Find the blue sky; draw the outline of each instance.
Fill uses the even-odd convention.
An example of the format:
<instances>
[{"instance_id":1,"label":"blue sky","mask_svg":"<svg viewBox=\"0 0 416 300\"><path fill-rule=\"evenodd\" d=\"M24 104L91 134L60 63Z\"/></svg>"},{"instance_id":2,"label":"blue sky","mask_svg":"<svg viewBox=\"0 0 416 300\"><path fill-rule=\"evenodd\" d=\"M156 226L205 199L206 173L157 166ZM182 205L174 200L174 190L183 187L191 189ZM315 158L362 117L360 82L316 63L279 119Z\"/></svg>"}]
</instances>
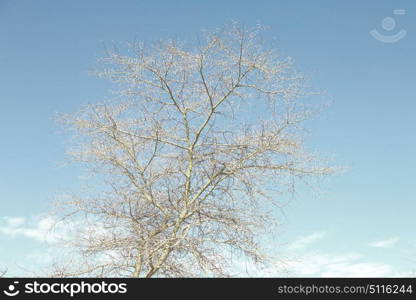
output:
<instances>
[{"instance_id":1,"label":"blue sky","mask_svg":"<svg viewBox=\"0 0 416 300\"><path fill-rule=\"evenodd\" d=\"M166 37L194 39L201 29L212 29L234 20L251 27L259 22L270 27L265 36L272 38L282 54L294 58L297 68L309 77L314 88L325 91L325 97L333 103L319 118L310 123L311 134L308 140L309 147L334 156L336 164L351 167L347 172L334 176L322 185L323 192L319 196L303 190L286 208L279 240L276 245L282 253L309 262L302 265L294 263L290 266L295 274L306 276L351 275L395 276L409 273L416 269L416 238L414 234L416 202L414 194L416 161L415 117L416 101L416 1L409 1L228 1L91 1L0 0L0 134L2 138L0 152L0 265L8 265L11 271L19 274L18 264L27 267L42 259L43 248L48 240L43 237L48 220L42 219L55 195L79 187L81 171L74 166L62 167L66 145L65 140L54 120L55 112L75 112L81 105L102 100L109 96L106 82L88 75L88 71L96 67L96 59L104 54L104 45L135 40L150 41ZM406 29L407 35L396 43L384 43L369 34L374 29L388 37ZM381 24L387 16L396 20L396 27L388 32ZM405 9L407 14L394 14L394 9Z\"/></svg>"}]
</instances>

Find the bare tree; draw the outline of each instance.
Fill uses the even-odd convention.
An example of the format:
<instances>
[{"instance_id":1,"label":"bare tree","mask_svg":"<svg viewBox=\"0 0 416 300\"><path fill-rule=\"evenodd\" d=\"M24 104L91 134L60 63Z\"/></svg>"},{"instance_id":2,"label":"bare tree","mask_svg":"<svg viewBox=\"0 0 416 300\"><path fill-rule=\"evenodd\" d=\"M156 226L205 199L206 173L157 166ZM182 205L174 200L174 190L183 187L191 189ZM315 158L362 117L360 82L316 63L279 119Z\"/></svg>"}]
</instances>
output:
<instances>
[{"instance_id":1,"label":"bare tree","mask_svg":"<svg viewBox=\"0 0 416 300\"><path fill-rule=\"evenodd\" d=\"M78 142L70 151L71 158L91 169L97 187L103 188L97 193L95 188L61 203L60 212L81 230L76 230L66 242L69 249L77 249L80 254L56 270L55 276L75 276L79 275L153 277L230 276L233 257L242 257L261 263L266 261L267 255L262 246L262 234L272 232L275 224L272 214L274 205L279 205L279 194L293 189L296 179L312 178L330 173L332 168L319 166L317 157L304 151L301 123L313 113L306 101L303 77L295 71L290 60L281 58L263 44L260 29L246 30L235 24L220 30L204 34L202 39L194 47L174 41L159 42L149 47L139 44L131 45L129 53L111 52L102 61L105 66L97 75L109 79L118 86L117 97L110 101L86 106L80 112L60 117L77 134Z\"/></svg>"}]
</instances>

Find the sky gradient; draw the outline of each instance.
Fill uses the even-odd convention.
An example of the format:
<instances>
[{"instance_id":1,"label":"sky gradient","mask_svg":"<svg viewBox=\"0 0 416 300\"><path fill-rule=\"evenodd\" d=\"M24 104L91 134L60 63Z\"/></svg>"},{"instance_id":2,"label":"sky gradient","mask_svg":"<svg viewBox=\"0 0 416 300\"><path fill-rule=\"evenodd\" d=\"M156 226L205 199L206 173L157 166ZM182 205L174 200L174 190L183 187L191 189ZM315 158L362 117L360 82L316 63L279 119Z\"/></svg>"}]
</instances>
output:
<instances>
[{"instance_id":1,"label":"sky gradient","mask_svg":"<svg viewBox=\"0 0 416 300\"><path fill-rule=\"evenodd\" d=\"M332 177L321 185L322 192L318 194L302 190L285 209L281 221L280 240L275 242L278 251L294 260L287 265L293 274L302 276L400 276L412 274L416 270L415 197L416 141L415 137L416 85L416 1L252 1L132 1L91 1L0 0L0 134L2 138L0 152L0 266L8 266L12 275L25 273L19 266L30 267L47 260L43 247L54 238L46 236L49 219L43 218L56 194L78 189L83 172L75 166L63 166L67 137L61 133L54 119L57 112L74 112L84 104L109 99L108 83L89 75L89 71L97 67L97 58L102 57L106 46L135 40L150 41L170 37L193 41L202 29L213 29L235 20L247 26L259 24L269 26L266 37L272 39L281 54L294 58L296 67L308 77L313 88L323 91L323 98L331 102L331 106L309 125L308 147L333 157L336 165L349 167L347 171ZM407 35L396 43L388 43L375 39L369 32L374 29L387 37L406 29ZM389 21L386 17L394 18L396 27L388 29ZM395 15L394 9L405 9L407 13Z\"/></svg>"}]
</instances>

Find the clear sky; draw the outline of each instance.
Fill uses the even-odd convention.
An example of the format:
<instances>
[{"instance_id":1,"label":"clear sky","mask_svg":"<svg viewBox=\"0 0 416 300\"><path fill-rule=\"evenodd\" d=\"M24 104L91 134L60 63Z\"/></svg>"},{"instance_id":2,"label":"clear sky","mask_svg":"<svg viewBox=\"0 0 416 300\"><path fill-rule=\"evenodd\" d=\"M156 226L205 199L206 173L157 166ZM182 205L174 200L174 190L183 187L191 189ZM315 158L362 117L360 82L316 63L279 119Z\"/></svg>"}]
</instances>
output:
<instances>
[{"instance_id":1,"label":"clear sky","mask_svg":"<svg viewBox=\"0 0 416 300\"><path fill-rule=\"evenodd\" d=\"M270 26L267 37L273 37L281 53L294 58L297 67L310 78L314 88L325 91L325 97L332 101L332 106L310 125L309 147L334 156L336 164L350 167L349 171L333 177L322 185L323 193L316 196L309 192L301 192L285 209L280 240L275 244L285 256L301 258L304 263L288 263L295 276L393 276L408 275L416 269L415 202L416 140L415 136L416 82L416 2L399 0L381 1L288 1L146 1L142 0L104 1L0 0L0 267L7 264L13 274L23 274L18 265L30 268L47 259L42 250L47 242L43 234L49 220L41 219L56 194L78 188L81 171L75 167L63 167L65 140L54 120L55 112L75 112L81 105L102 100L108 97L106 82L88 75L88 71L96 67L96 59L104 54L104 45L135 40L152 40L168 37L193 40L201 29L213 29L235 19L249 27L259 23ZM378 40L369 33L374 28L379 33Z\"/></svg>"}]
</instances>

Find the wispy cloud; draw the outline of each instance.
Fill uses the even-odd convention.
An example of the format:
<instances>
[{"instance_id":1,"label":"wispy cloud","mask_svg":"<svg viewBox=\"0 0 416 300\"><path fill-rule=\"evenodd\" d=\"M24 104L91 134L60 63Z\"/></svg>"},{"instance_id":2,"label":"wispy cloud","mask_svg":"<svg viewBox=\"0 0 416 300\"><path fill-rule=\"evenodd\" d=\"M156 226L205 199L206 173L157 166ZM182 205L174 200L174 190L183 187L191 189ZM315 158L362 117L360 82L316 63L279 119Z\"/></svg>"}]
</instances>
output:
<instances>
[{"instance_id":1,"label":"wispy cloud","mask_svg":"<svg viewBox=\"0 0 416 300\"><path fill-rule=\"evenodd\" d=\"M239 261L240 265L235 269L240 271L240 275L246 277L248 276L253 277L406 277L411 273L403 273L392 265L384 262L373 261L358 253L347 253L331 254L319 252L306 254L293 258L289 258L284 262L280 262L274 266L266 268L259 268L252 264L247 262Z\"/></svg>"},{"instance_id":2,"label":"wispy cloud","mask_svg":"<svg viewBox=\"0 0 416 300\"><path fill-rule=\"evenodd\" d=\"M236 273L242 276L265 277L284 277L288 276L313 277L404 277L411 275L401 272L394 266L385 262L375 261L359 253L354 252L334 253L327 253L317 250L320 247L312 247L316 250L311 249L313 244L320 240L324 239L326 235L326 231L319 231L311 234L300 237L286 247L285 259L274 266L260 269L253 264L245 260L237 261L233 268ZM38 218L38 219L18 217L5 217L0 220L0 234L12 237L24 237L35 240L49 243L53 243L69 233L70 231L67 227L55 226L55 220L50 217ZM387 239L373 242L369 244L372 247L383 248L392 247L399 241L399 237L392 237ZM43 253L39 252L34 256L29 259L33 262L38 255L39 257L35 260L44 263ZM99 233L96 229L94 232Z\"/></svg>"},{"instance_id":3,"label":"wispy cloud","mask_svg":"<svg viewBox=\"0 0 416 300\"><path fill-rule=\"evenodd\" d=\"M54 228L55 220L50 217L46 217L35 220L28 220L22 217L4 217L0 222L0 233L7 236L14 237L21 236L43 242L51 243L56 241L62 234L62 228Z\"/></svg>"},{"instance_id":4,"label":"wispy cloud","mask_svg":"<svg viewBox=\"0 0 416 300\"><path fill-rule=\"evenodd\" d=\"M320 231L318 232L313 233L310 235L301 237L293 242L287 246L287 250L291 250L289 251L296 250L300 250L305 248L311 244L323 238L326 234L326 232L324 231Z\"/></svg>"},{"instance_id":5,"label":"wispy cloud","mask_svg":"<svg viewBox=\"0 0 416 300\"><path fill-rule=\"evenodd\" d=\"M380 262L367 261L362 255L354 253L336 254L315 253L315 254L304 255L304 256L295 261L288 262L287 267L288 271L299 276L326 277L395 277L395 271L391 265Z\"/></svg>"},{"instance_id":6,"label":"wispy cloud","mask_svg":"<svg viewBox=\"0 0 416 300\"><path fill-rule=\"evenodd\" d=\"M276 277L294 277L298 276L303 277L405 277L411 274L399 269L395 266L384 261L378 261L371 258L360 253L355 252L327 253L319 250L319 245L313 244L322 239L326 236L326 231L320 231L299 238L286 247L286 258L278 263L274 266L260 269L250 263L244 262L240 262L239 270L242 270L241 276ZM388 247L392 246L399 241L399 238L390 238L385 240L372 243L372 247Z\"/></svg>"},{"instance_id":7,"label":"wispy cloud","mask_svg":"<svg viewBox=\"0 0 416 300\"><path fill-rule=\"evenodd\" d=\"M392 247L401 239L398 237L392 237L390 238L378 241L376 241L369 243L370 248L371 247L380 248L387 248Z\"/></svg>"}]
</instances>

